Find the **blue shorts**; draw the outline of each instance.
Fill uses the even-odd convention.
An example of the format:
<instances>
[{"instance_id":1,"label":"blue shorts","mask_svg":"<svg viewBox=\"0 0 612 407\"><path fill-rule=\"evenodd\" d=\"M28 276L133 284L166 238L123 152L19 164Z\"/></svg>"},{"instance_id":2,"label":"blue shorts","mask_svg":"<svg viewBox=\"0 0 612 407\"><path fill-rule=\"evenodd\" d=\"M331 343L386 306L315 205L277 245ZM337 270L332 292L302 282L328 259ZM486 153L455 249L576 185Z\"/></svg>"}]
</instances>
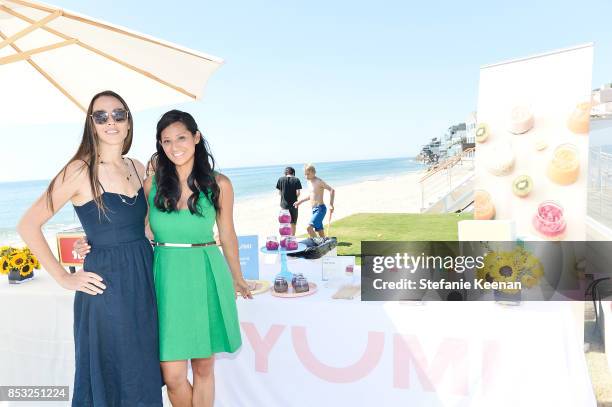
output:
<instances>
[{"instance_id":1,"label":"blue shorts","mask_svg":"<svg viewBox=\"0 0 612 407\"><path fill-rule=\"evenodd\" d=\"M312 216L309 225L312 225L316 231L320 231L324 229L323 225L323 221L326 215L327 209L325 204L321 204L313 207L312 210Z\"/></svg>"}]
</instances>

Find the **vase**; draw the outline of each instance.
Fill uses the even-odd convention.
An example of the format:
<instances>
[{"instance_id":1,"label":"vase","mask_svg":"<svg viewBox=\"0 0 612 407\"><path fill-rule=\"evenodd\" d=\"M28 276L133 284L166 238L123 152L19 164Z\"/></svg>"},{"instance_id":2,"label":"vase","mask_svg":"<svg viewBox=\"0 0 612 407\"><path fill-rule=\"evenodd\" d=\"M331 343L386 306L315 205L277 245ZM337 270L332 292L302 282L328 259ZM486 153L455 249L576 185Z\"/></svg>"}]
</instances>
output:
<instances>
[{"instance_id":1,"label":"vase","mask_svg":"<svg viewBox=\"0 0 612 407\"><path fill-rule=\"evenodd\" d=\"M34 277L34 272L33 268L26 276L21 275L20 271L17 269L11 269L8 275L8 278L9 284L19 284L32 280Z\"/></svg>"},{"instance_id":2,"label":"vase","mask_svg":"<svg viewBox=\"0 0 612 407\"><path fill-rule=\"evenodd\" d=\"M510 293L500 290L495 289L493 290L495 301L496 303L504 305L520 305L521 301L521 292L520 290L514 293Z\"/></svg>"}]
</instances>

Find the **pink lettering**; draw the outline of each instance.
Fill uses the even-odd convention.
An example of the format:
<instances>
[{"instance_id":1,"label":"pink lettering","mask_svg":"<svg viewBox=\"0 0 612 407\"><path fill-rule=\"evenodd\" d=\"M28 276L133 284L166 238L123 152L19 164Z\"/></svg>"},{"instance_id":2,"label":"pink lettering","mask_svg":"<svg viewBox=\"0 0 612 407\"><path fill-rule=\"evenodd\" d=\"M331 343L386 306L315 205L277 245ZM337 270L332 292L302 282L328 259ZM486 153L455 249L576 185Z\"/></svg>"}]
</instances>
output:
<instances>
[{"instance_id":1,"label":"pink lettering","mask_svg":"<svg viewBox=\"0 0 612 407\"><path fill-rule=\"evenodd\" d=\"M241 326L244 333L251 345L255 354L255 369L257 372L268 373L268 362L269 354L272 348L276 343L286 326L275 324L271 326L264 338L260 336L255 324L248 322L241 322Z\"/></svg>"},{"instance_id":2,"label":"pink lettering","mask_svg":"<svg viewBox=\"0 0 612 407\"><path fill-rule=\"evenodd\" d=\"M436 387L439 387L446 371L449 367L453 366L453 393L460 395L468 395L468 345L466 340L451 338L443 339L439 346L431 364L430 365L416 336L410 336L394 334L393 381L393 387L406 389L410 388L410 367L413 365L422 387L425 391L436 392Z\"/></svg>"},{"instance_id":3,"label":"pink lettering","mask_svg":"<svg viewBox=\"0 0 612 407\"><path fill-rule=\"evenodd\" d=\"M324 364L317 359L312 352L308 344L305 327L292 327L292 340L294 348L299 359L306 369L319 378L334 383L348 383L357 381L367 376L378 364L383 353L384 345L384 332L368 332L368 339L365 350L361 358L353 364L345 367L335 367Z\"/></svg>"}]
</instances>

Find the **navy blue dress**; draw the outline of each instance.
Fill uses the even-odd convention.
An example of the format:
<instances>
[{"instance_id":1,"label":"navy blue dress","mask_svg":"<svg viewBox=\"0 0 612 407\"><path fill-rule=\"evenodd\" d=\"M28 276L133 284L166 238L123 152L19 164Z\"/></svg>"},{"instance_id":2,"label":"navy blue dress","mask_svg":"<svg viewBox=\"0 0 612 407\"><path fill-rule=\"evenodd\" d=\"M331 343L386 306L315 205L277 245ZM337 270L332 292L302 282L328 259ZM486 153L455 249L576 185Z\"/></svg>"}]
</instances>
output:
<instances>
[{"instance_id":1,"label":"navy blue dress","mask_svg":"<svg viewBox=\"0 0 612 407\"><path fill-rule=\"evenodd\" d=\"M74 301L74 331L76 366L72 406L119 407L137 407L162 406L161 386L162 382L159 354L157 309L153 277L153 254L151 245L144 233L147 206L142 186L136 197L132 198L114 193L104 192L102 198L106 206L106 216L99 212L95 200L74 208L86 233L92 251L85 257L84 270L101 276L106 287L103 293L93 296L77 290Z\"/></svg>"}]
</instances>

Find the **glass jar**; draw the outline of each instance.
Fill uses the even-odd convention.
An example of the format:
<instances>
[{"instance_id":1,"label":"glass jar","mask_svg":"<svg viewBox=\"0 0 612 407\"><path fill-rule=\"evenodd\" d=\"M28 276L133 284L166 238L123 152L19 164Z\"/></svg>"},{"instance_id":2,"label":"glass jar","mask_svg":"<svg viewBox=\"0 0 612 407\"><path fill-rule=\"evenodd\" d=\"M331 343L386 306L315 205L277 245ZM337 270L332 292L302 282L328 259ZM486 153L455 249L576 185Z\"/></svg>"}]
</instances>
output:
<instances>
[{"instance_id":1,"label":"glass jar","mask_svg":"<svg viewBox=\"0 0 612 407\"><path fill-rule=\"evenodd\" d=\"M286 293L288 290L288 284L285 278L279 276L275 278L274 285L274 291L278 293Z\"/></svg>"},{"instance_id":2,"label":"glass jar","mask_svg":"<svg viewBox=\"0 0 612 407\"><path fill-rule=\"evenodd\" d=\"M475 190L474 195L474 220L489 220L495 218L495 208L489 193L483 190Z\"/></svg>"},{"instance_id":3,"label":"glass jar","mask_svg":"<svg viewBox=\"0 0 612 407\"><path fill-rule=\"evenodd\" d=\"M278 219L279 223L284 224L291 223L291 215L289 210L287 209L281 209L279 213Z\"/></svg>"},{"instance_id":4,"label":"glass jar","mask_svg":"<svg viewBox=\"0 0 612 407\"><path fill-rule=\"evenodd\" d=\"M294 288L295 293L299 293L308 292L309 290L309 285L307 280L302 276L302 277L297 278L295 283Z\"/></svg>"},{"instance_id":5,"label":"glass jar","mask_svg":"<svg viewBox=\"0 0 612 407\"><path fill-rule=\"evenodd\" d=\"M485 165L487 169L492 175L499 176L504 176L509 174L514 170L515 158L512 145L509 141L498 141L491 144L487 149L483 151Z\"/></svg>"},{"instance_id":6,"label":"glass jar","mask_svg":"<svg viewBox=\"0 0 612 407\"><path fill-rule=\"evenodd\" d=\"M553 201L544 201L538 205L537 211L532 220L533 226L537 233L543 237L550 240L560 240L564 238L566 231L566 221L564 217L564 211L561 205Z\"/></svg>"},{"instance_id":7,"label":"glass jar","mask_svg":"<svg viewBox=\"0 0 612 407\"><path fill-rule=\"evenodd\" d=\"M290 223L281 223L279 226L279 234L282 236L288 236L292 235L292 229Z\"/></svg>"},{"instance_id":8,"label":"glass jar","mask_svg":"<svg viewBox=\"0 0 612 407\"><path fill-rule=\"evenodd\" d=\"M279 244L276 236L268 236L266 239L266 249L269 250L278 250L279 246Z\"/></svg>"},{"instance_id":9,"label":"glass jar","mask_svg":"<svg viewBox=\"0 0 612 407\"><path fill-rule=\"evenodd\" d=\"M579 134L589 134L590 116L593 104L592 93L584 100L576 105L574 109L569 116L567 121L567 125L568 129L574 133Z\"/></svg>"},{"instance_id":10,"label":"glass jar","mask_svg":"<svg viewBox=\"0 0 612 407\"><path fill-rule=\"evenodd\" d=\"M295 236L286 236L285 239L285 249L288 250L297 250L298 248L298 244L297 240Z\"/></svg>"},{"instance_id":11,"label":"glass jar","mask_svg":"<svg viewBox=\"0 0 612 407\"><path fill-rule=\"evenodd\" d=\"M296 288L295 287L295 284L298 278L304 278L303 274L301 273L294 273L292 279L292 283L291 281L292 287Z\"/></svg>"},{"instance_id":12,"label":"glass jar","mask_svg":"<svg viewBox=\"0 0 612 407\"><path fill-rule=\"evenodd\" d=\"M554 182L561 185L569 185L575 182L579 175L579 160L578 156L579 152L577 147L570 143L565 143L558 146L555 150L547 168L547 176Z\"/></svg>"}]
</instances>

